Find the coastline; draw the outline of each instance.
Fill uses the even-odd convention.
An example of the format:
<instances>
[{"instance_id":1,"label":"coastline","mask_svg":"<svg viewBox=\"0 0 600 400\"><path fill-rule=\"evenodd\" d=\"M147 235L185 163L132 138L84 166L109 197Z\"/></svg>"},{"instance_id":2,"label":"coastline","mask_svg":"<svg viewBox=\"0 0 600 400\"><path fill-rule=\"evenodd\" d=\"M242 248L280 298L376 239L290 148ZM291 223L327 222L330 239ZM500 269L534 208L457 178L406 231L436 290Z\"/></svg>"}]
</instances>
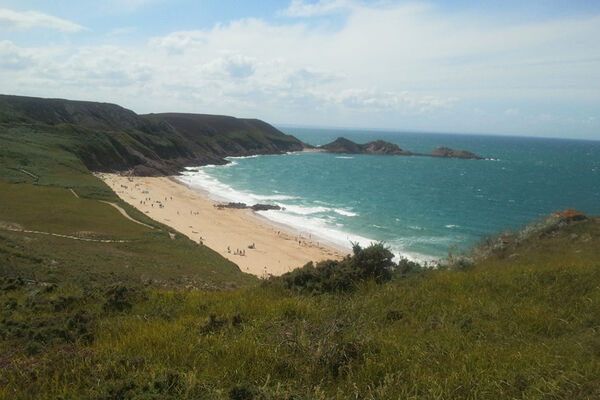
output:
<instances>
[{"instance_id":1,"label":"coastline","mask_svg":"<svg viewBox=\"0 0 600 400\"><path fill-rule=\"evenodd\" d=\"M328 259L341 259L347 253L327 243L320 242L303 237L291 227L275 223L250 210L220 209L214 206L219 203L210 199L207 194L191 188L174 177L131 177L104 173L98 175L120 198L157 221L162 223L187 236L197 243L201 240L203 244L235 263L242 271L261 277L272 275L280 275L302 266L311 261L316 262Z\"/></svg>"}]
</instances>

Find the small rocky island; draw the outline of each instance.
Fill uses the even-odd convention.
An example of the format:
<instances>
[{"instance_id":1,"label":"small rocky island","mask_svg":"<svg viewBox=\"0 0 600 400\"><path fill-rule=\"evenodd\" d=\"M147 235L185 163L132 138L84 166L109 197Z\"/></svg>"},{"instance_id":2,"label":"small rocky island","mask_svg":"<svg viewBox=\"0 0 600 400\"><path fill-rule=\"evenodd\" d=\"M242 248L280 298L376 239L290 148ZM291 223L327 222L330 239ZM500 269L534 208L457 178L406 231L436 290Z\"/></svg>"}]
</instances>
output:
<instances>
[{"instance_id":1,"label":"small rocky island","mask_svg":"<svg viewBox=\"0 0 600 400\"><path fill-rule=\"evenodd\" d=\"M317 147L317 150L330 153L347 154L364 154L387 155L418 156L423 156L445 158L476 159L483 159L483 158L471 152L463 150L456 150L446 147L439 147L427 154L419 153L415 153L402 149L395 144L381 140L372 141L364 144L359 144L343 137L339 137L334 141L328 144Z\"/></svg>"}]
</instances>

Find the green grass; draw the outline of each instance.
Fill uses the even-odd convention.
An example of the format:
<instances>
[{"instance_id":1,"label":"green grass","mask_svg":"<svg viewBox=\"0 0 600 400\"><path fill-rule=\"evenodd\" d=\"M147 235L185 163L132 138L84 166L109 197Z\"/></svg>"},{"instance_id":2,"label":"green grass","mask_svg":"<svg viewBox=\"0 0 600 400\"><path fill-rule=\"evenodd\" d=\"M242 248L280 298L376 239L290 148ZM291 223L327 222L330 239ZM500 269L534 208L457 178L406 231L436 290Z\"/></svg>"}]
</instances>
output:
<instances>
[{"instance_id":1,"label":"green grass","mask_svg":"<svg viewBox=\"0 0 600 400\"><path fill-rule=\"evenodd\" d=\"M4 226L95 239L123 240L123 243L97 243L32 233L16 232L0 228L0 274L7 276L19 276L38 281L77 283L86 286L122 281L140 284L150 281L162 286L180 286L184 283L192 287L229 287L242 285L254 281L251 277L240 272L238 267L205 246L201 246L178 234L171 240L168 228L155 223L156 230L135 223L125 218L113 207L97 200L77 198L67 189L27 184L0 183L0 220ZM141 220L147 217L129 210L132 216Z\"/></svg>"},{"instance_id":2,"label":"green grass","mask_svg":"<svg viewBox=\"0 0 600 400\"><path fill-rule=\"evenodd\" d=\"M600 393L600 283L599 224L593 220L570 225L555 236L543 238L529 250L527 262L514 261L516 257L492 258L468 270L442 269L396 277L386 284L364 283L354 292L344 294L296 295L269 284L230 291L205 291L132 289L128 298L132 307L119 312L105 308L108 296L100 290L62 289L46 293L35 283L4 292L0 297L4 309L13 308L7 320L28 322L47 317L69 322L80 310L91 314L93 339L60 339L41 344L42 353L27 356L27 351L36 351L35 341L26 337L7 340L10 357L3 375L5 398L227 398L233 389L265 399L305 398L498 399L595 399ZM77 300L63 310L32 311L36 304L51 304L75 290ZM557 248L557 262L550 262L544 257L548 250ZM27 378L34 367L36 379Z\"/></svg>"},{"instance_id":3,"label":"green grass","mask_svg":"<svg viewBox=\"0 0 600 400\"><path fill-rule=\"evenodd\" d=\"M353 291L301 295L272 282L260 283L211 250L177 234L172 240L169 229L120 201L105 184L90 173L79 157L72 127L18 126L0 128L0 399L351 399L600 399L600 223L596 218L525 236L515 235L501 247L475 249L475 263L454 263L457 267L396 274L386 283L362 282ZM11 227L99 239L125 240L121 243L89 242L39 234L10 231ZM99 199L117 202L135 219L154 226L153 230L130 221ZM21 168L40 177L38 183L22 172ZM73 188L82 198L76 198L68 189Z\"/></svg>"},{"instance_id":4,"label":"green grass","mask_svg":"<svg viewBox=\"0 0 600 400\"><path fill-rule=\"evenodd\" d=\"M205 246L201 246L155 221L119 199L106 184L92 174L82 162L81 153L91 157L102 157L113 144L114 138L121 137L122 144L128 136L121 132L96 132L79 126L26 123L12 123L0 125L0 275L10 277L19 276L37 281L89 286L105 285L121 281L131 284L152 282L156 286L165 287L230 288L256 282L256 278L240 272L238 267ZM124 243L98 243L38 234L9 231L1 226L88 238L124 241ZM132 218L154 227L154 230L135 223L125 218L113 207L98 200L114 202L123 208ZM75 191L80 198L75 197L69 189ZM37 180L21 170L37 176ZM176 233L172 240L169 233Z\"/></svg>"}]
</instances>

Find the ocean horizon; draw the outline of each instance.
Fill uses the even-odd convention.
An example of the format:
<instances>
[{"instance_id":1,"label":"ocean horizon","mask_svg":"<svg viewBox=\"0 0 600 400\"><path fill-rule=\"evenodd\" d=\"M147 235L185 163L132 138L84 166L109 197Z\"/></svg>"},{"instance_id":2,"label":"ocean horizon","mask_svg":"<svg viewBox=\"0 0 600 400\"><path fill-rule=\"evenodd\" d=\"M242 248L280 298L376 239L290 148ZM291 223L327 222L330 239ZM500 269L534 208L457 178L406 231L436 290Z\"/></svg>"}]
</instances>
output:
<instances>
[{"instance_id":1,"label":"ocean horizon","mask_svg":"<svg viewBox=\"0 0 600 400\"><path fill-rule=\"evenodd\" d=\"M410 152L427 153L440 146L470 151L482 156L483 160L448 159L413 156L355 155L299 152L280 155L264 155L245 157L229 157L226 165L190 166L180 177L181 181L219 201L277 204L285 209L278 211L260 211L260 215L274 223L286 225L299 234L348 250L355 241L364 246L374 242L384 242L397 257L426 262L447 257L448 253L465 252L483 238L500 231L517 229L554 211L572 208L591 215L600 214L600 142L585 140L460 134L420 133L366 130L280 127L282 131L315 146L326 144L342 136L359 143L382 139L393 143Z\"/></svg>"}]
</instances>

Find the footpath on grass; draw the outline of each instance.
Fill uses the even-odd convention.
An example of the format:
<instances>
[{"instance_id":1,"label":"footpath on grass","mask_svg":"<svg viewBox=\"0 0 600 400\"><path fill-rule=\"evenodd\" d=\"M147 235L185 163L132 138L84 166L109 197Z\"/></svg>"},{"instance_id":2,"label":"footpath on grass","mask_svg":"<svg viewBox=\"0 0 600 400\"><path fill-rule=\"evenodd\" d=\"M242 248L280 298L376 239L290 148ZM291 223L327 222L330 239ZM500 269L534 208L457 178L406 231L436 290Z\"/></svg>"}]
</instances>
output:
<instances>
[{"instance_id":1,"label":"footpath on grass","mask_svg":"<svg viewBox=\"0 0 600 400\"><path fill-rule=\"evenodd\" d=\"M47 235L64 238L89 242L110 243L122 243L129 242L129 240L123 240L101 239L96 239L86 238L69 235L60 234L48 232L38 231L32 230L28 230L20 228L8 226L4 226L0 225L0 229L16 232Z\"/></svg>"}]
</instances>

